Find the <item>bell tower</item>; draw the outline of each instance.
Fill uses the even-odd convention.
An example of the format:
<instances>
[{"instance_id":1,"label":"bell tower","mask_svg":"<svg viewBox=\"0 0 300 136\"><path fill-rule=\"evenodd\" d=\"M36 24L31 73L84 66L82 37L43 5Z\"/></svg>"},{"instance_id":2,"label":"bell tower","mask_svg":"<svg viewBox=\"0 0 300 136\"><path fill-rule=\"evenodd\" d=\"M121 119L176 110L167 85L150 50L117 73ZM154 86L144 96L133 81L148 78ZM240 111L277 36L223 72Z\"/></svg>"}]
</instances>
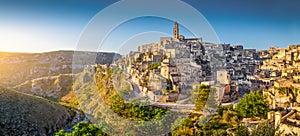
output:
<instances>
[{"instance_id":1,"label":"bell tower","mask_svg":"<svg viewBox=\"0 0 300 136\"><path fill-rule=\"evenodd\" d=\"M178 39L179 37L179 32L178 23L176 22L175 21L173 31L174 39Z\"/></svg>"}]
</instances>

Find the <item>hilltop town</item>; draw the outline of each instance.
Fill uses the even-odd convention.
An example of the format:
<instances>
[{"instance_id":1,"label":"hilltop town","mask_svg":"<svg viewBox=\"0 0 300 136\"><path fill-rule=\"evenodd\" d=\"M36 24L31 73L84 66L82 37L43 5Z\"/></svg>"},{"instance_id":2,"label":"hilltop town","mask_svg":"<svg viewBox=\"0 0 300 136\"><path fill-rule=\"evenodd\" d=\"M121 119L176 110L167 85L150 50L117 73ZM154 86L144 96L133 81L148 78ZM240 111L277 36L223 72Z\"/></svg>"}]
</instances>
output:
<instances>
[{"instance_id":1,"label":"hilltop town","mask_svg":"<svg viewBox=\"0 0 300 136\"><path fill-rule=\"evenodd\" d=\"M139 46L137 52L131 52L116 63L119 66L130 75L133 83L139 86L139 90L146 93L155 101L159 101L165 94L169 97L165 100L174 102L180 100L179 93L184 99L184 95L188 95L193 87L199 84L219 86L221 93L217 97L223 102L232 102L252 90L258 90L264 87L258 85L260 82L252 80L253 76L259 71L260 65L263 61L260 57L260 52L253 49L244 49L242 45L218 44L202 42L202 38L186 38L183 36L178 34L178 24L174 23L174 37L161 37L159 42Z\"/></svg>"},{"instance_id":2,"label":"hilltop town","mask_svg":"<svg viewBox=\"0 0 300 136\"><path fill-rule=\"evenodd\" d=\"M152 102L165 103L190 104L191 92L198 84L213 86L218 90L214 97L222 105L232 104L235 105L244 95L254 91L261 90L265 99L269 105L271 110L268 114L268 120L281 126L281 129L292 128L300 131L300 110L299 106L300 100L300 77L299 73L300 57L300 45L294 45L284 48L272 47L268 50L244 49L243 45L217 44L204 42L201 38L187 38L179 34L178 24L175 21L174 28L174 37L161 37L159 42L139 46L137 51L131 51L129 54L125 55L114 64L124 71L129 76L128 80L131 84L133 89L136 93L135 97L148 97ZM245 120L244 121L251 124L251 121Z\"/></svg>"}]
</instances>

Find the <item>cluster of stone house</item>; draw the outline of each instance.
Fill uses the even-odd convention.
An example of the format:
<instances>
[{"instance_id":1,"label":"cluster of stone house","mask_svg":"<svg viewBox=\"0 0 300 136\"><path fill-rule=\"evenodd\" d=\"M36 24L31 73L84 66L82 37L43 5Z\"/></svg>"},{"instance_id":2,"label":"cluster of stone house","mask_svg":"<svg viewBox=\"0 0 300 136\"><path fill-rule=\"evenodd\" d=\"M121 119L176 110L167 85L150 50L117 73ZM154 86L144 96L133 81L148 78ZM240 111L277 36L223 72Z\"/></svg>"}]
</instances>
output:
<instances>
[{"instance_id":1,"label":"cluster of stone house","mask_svg":"<svg viewBox=\"0 0 300 136\"><path fill-rule=\"evenodd\" d=\"M228 44L215 44L202 42L202 39L190 39L180 40L169 37L161 37L160 42L139 46L137 52L132 52L125 56L122 63L126 65L121 65L123 70L127 71L132 77L132 81L140 86L140 89L152 96L151 98L162 98L159 96L155 96L166 94L160 90L172 90L173 93L168 93L175 96L174 93L181 94L181 95L190 94L191 89L197 85L200 84L223 86L219 97L225 102L229 102L235 100L239 97L239 91L244 90L249 91L252 84L249 78L256 72L260 62L256 50L250 49L243 49L243 46L231 46ZM154 69L149 68L155 64L159 65ZM177 100L175 98L171 100Z\"/></svg>"},{"instance_id":2,"label":"cluster of stone house","mask_svg":"<svg viewBox=\"0 0 300 136\"><path fill-rule=\"evenodd\" d=\"M268 88L264 89L274 95L274 101L272 101L273 108L276 108L277 106L286 108L291 106L289 105L296 102L300 102L300 96L296 95L300 92L300 75L299 77L300 71L300 45L296 45L292 46L289 46L286 48L271 47L269 50L260 51L262 60L262 64L260 67L260 73L257 73L257 77L263 79L267 79L271 85Z\"/></svg>"},{"instance_id":3,"label":"cluster of stone house","mask_svg":"<svg viewBox=\"0 0 300 136\"><path fill-rule=\"evenodd\" d=\"M244 49L242 45L235 45L231 46L228 44L223 46L224 51L226 63L226 68L225 68L228 73L230 81L226 88L224 95L223 102L228 102L236 99L246 93L250 91L251 87L255 86L254 85L249 78L253 76L253 75L257 70L260 63L260 59L256 59L259 57L255 49Z\"/></svg>"},{"instance_id":4,"label":"cluster of stone house","mask_svg":"<svg viewBox=\"0 0 300 136\"><path fill-rule=\"evenodd\" d=\"M197 85L204 81L210 80L210 73L207 69L209 66L209 61L204 59L205 58L205 54L201 39L193 39L181 41L170 37L161 37L160 42L139 46L139 47L137 52L132 52L125 56L122 63L126 64L128 65L121 65L124 67L122 69L128 72L131 76L134 83L139 85L141 90L149 95L153 100L157 101L157 99L162 97L158 95L168 94L167 101L173 101L177 100L179 93L184 94L189 94L190 89L185 88L190 88L194 85ZM202 63L205 61L207 63Z\"/></svg>"},{"instance_id":5,"label":"cluster of stone house","mask_svg":"<svg viewBox=\"0 0 300 136\"><path fill-rule=\"evenodd\" d=\"M271 47L269 50L256 51L259 56L259 60L261 61L258 70L254 74L254 75L249 77L252 82L256 82L258 87L257 89L263 90L263 93L266 98L266 100L270 106L270 108L275 110L278 112L271 111L268 116L269 120L279 126L280 130L285 130L285 133L288 133L300 131L300 111L299 107L300 97L298 94L300 94L300 86L299 77L300 68L299 70L300 60L300 45L293 45L286 48Z\"/></svg>"},{"instance_id":6,"label":"cluster of stone house","mask_svg":"<svg viewBox=\"0 0 300 136\"><path fill-rule=\"evenodd\" d=\"M290 87L299 88L299 84L300 78L298 68L300 64L300 46L290 46L284 50L277 47L273 47L268 50L257 51L254 49L244 49L242 45L218 44L202 42L202 38L187 39L179 34L175 23L174 28L174 37L162 37L159 42L139 46L137 52L131 52L122 58L122 69L126 71L132 76L132 81L140 86L140 89L151 94L153 98L166 93L160 90L172 90L172 93L189 94L192 87L199 84L214 85L222 84L223 88L220 94L222 102L229 102L237 99L250 91L257 90L267 90L275 92L277 88ZM281 102L286 103L290 94L288 92L285 99L281 98ZM153 66L158 65L153 68L148 68ZM299 101L299 97L297 97L296 101Z\"/></svg>"},{"instance_id":7,"label":"cluster of stone house","mask_svg":"<svg viewBox=\"0 0 300 136\"><path fill-rule=\"evenodd\" d=\"M274 72L281 73L279 74L283 77L287 77L294 76L298 70L300 66L300 45L296 45L292 46L288 46L288 48L284 48L272 47L268 50L266 50L260 51L261 55L261 58L264 60L262 66L261 64L260 69L267 70L271 71L269 72Z\"/></svg>"},{"instance_id":8,"label":"cluster of stone house","mask_svg":"<svg viewBox=\"0 0 300 136\"><path fill-rule=\"evenodd\" d=\"M268 112L268 119L269 123L271 123L275 124L275 128L276 128L280 129L277 131L283 133L280 135L289 135L293 134L295 135L299 135L300 129L300 110L299 106L300 105L292 107L292 108L281 111L272 111Z\"/></svg>"},{"instance_id":9,"label":"cluster of stone house","mask_svg":"<svg viewBox=\"0 0 300 136\"><path fill-rule=\"evenodd\" d=\"M129 54L123 57L121 68L131 75L132 75L132 81L140 86L140 89L154 97L150 98L159 98L156 94L160 95L165 93L160 90L164 89L173 91L172 95L180 92L181 95L190 94L191 89L195 86L199 84L222 86L219 97L224 102L229 102L237 99L242 94L257 86L256 84L261 84L256 80L250 80L256 72L261 62L259 53L254 49L243 49L242 45L218 44L202 42L202 38L187 39L183 36L179 36L178 31L178 27L175 22L174 29L174 37L161 37L159 42L143 45L138 47L138 51L129 53ZM148 68L156 64L160 64L154 69Z\"/></svg>"}]
</instances>

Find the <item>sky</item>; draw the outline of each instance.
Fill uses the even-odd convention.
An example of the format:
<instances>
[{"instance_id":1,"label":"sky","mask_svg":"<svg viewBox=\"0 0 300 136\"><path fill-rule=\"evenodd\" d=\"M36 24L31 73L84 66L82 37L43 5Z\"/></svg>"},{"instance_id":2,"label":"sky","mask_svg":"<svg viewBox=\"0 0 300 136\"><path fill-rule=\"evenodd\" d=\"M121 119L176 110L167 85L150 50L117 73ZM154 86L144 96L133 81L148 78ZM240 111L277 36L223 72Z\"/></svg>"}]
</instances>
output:
<instances>
[{"instance_id":1,"label":"sky","mask_svg":"<svg viewBox=\"0 0 300 136\"><path fill-rule=\"evenodd\" d=\"M59 50L75 50L78 42L82 33L96 14L117 1L111 0L22 0L0 0L0 51L21 52L41 52ZM249 1L233 0L183 0L188 4L199 11L203 15L214 30L219 39L220 43L239 44L243 45L247 48L266 49L272 46L286 47L293 44L300 44L300 10L298 10L300 4L300 0L253 0ZM159 41L159 37L164 36L172 36L173 26L173 20L169 20L153 17L144 17L135 19L125 22L116 29L111 32L110 36L106 40L107 46L100 50L114 51L116 50L121 51L125 48L120 46L128 46L133 43L144 44L152 41L154 42ZM180 25L180 34L184 35L188 37L193 37L192 33L182 25ZM138 42L137 38L144 39L144 43ZM121 14L111 13L112 18Z\"/></svg>"}]
</instances>

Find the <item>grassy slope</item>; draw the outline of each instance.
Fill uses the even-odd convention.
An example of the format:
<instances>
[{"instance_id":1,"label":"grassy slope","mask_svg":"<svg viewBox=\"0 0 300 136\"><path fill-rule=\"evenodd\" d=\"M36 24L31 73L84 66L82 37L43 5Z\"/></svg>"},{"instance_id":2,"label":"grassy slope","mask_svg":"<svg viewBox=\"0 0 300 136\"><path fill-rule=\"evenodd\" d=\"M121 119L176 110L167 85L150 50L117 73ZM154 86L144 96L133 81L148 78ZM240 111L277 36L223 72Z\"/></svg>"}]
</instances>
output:
<instances>
[{"instance_id":1,"label":"grassy slope","mask_svg":"<svg viewBox=\"0 0 300 136\"><path fill-rule=\"evenodd\" d=\"M17 92L12 90L8 90L0 86L0 134L7 135L47 135L51 134L61 128L67 123L71 120L72 111L58 104L42 98Z\"/></svg>"}]
</instances>

